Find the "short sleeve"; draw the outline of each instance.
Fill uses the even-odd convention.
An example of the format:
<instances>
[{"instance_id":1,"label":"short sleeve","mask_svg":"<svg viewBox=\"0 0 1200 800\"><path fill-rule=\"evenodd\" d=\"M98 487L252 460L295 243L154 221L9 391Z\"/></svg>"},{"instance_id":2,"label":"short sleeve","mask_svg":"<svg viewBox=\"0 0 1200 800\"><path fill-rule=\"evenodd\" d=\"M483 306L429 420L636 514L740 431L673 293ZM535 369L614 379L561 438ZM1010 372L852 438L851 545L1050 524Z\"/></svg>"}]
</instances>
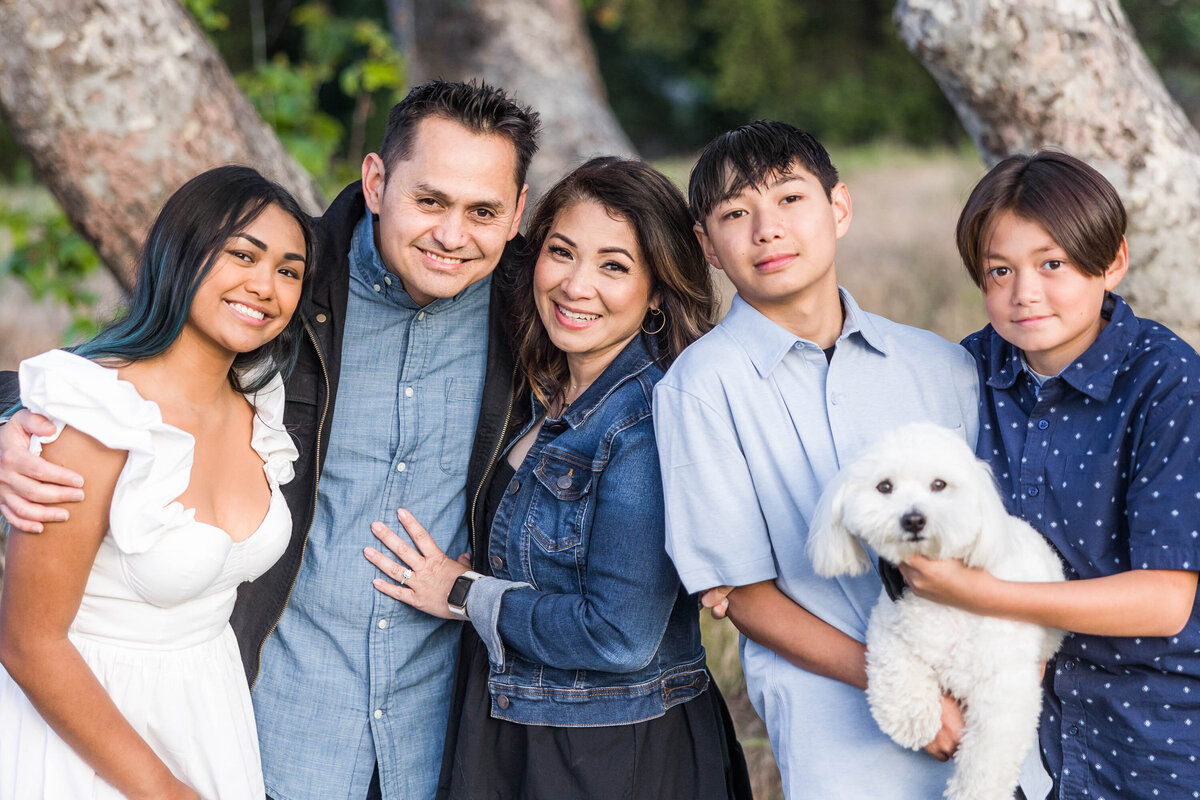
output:
<instances>
[{"instance_id":1,"label":"short sleeve","mask_svg":"<svg viewBox=\"0 0 1200 800\"><path fill-rule=\"evenodd\" d=\"M665 494L667 549L689 593L721 585L739 586L777 578L777 570L768 532L747 463L728 416L686 391L660 381L654 392L654 420Z\"/></svg>"},{"instance_id":2,"label":"short sleeve","mask_svg":"<svg viewBox=\"0 0 1200 800\"><path fill-rule=\"evenodd\" d=\"M1178 393L1171 403L1165 398L1150 408L1132 464L1126 499L1130 534L1130 563L1133 568L1199 570L1200 565L1200 442L1200 410L1197 406L1197 396L1191 393Z\"/></svg>"}]
</instances>

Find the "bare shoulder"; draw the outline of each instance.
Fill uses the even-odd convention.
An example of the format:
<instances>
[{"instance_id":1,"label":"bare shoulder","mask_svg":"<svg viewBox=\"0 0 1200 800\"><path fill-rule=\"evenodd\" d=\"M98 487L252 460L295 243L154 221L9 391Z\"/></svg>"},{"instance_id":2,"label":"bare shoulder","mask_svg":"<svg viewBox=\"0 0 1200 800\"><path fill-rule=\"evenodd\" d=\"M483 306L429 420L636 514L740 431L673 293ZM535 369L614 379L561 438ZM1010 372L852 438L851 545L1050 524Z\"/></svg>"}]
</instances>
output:
<instances>
[{"instance_id":1,"label":"bare shoulder","mask_svg":"<svg viewBox=\"0 0 1200 800\"><path fill-rule=\"evenodd\" d=\"M103 533L114 489L128 457L128 451L108 448L95 438L67 425L56 440L44 445L42 455L47 461L77 471L84 479L85 495L82 501L65 505L71 516L67 523L55 523L46 526L48 531L53 525L70 525L77 522L100 523Z\"/></svg>"}]
</instances>

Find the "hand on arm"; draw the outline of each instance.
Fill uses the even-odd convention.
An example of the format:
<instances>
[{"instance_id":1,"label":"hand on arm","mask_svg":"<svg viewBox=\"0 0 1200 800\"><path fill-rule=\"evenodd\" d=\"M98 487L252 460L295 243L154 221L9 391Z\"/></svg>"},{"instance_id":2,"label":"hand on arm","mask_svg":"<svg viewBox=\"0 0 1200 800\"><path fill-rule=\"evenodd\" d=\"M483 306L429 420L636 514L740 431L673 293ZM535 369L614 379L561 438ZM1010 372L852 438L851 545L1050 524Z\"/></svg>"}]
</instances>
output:
<instances>
[{"instance_id":1,"label":"hand on arm","mask_svg":"<svg viewBox=\"0 0 1200 800\"><path fill-rule=\"evenodd\" d=\"M32 436L52 436L55 432L55 426L43 417L22 409L9 422L0 426L0 511L15 530L30 533L42 532L44 523L65 521L69 518L68 510L58 505L82 501L83 477L77 473L28 452Z\"/></svg>"},{"instance_id":2,"label":"hand on arm","mask_svg":"<svg viewBox=\"0 0 1200 800\"><path fill-rule=\"evenodd\" d=\"M0 605L0 661L47 723L103 778L130 798L198 798L197 794L182 784L126 721L66 635L77 612L92 565L107 527L111 496L127 454L107 449L91 438L69 428L44 451L50 460L82 465L92 491L88 499L80 503L69 521L48 524L40 535L13 533L8 542L7 566Z\"/></svg>"},{"instance_id":3,"label":"hand on arm","mask_svg":"<svg viewBox=\"0 0 1200 800\"><path fill-rule=\"evenodd\" d=\"M1137 569L1096 578L1046 583L1005 581L977 568L970 568L956 560L936 561L917 556L899 566L909 586L918 596L979 614L1012 619L1085 634L1108 636L1170 636L1180 632L1190 617L1196 595L1197 575L1195 571Z\"/></svg>"},{"instance_id":4,"label":"hand on arm","mask_svg":"<svg viewBox=\"0 0 1200 800\"><path fill-rule=\"evenodd\" d=\"M862 690L867 687L866 646L816 617L783 593L772 580L734 588L728 595L728 616L745 636L780 655L801 669L843 682ZM948 696L943 696L942 712L943 728L925 750L942 762L950 757L958 745L963 724L962 712L958 703Z\"/></svg>"}]
</instances>

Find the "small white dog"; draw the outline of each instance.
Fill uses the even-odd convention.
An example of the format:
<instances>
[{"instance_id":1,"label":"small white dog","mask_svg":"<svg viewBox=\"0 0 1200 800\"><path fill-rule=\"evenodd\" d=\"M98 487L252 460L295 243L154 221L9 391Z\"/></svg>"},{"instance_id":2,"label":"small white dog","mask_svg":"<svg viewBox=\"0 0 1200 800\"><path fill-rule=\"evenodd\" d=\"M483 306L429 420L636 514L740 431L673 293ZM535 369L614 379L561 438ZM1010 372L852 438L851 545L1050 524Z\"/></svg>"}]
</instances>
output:
<instances>
[{"instance_id":1,"label":"small white dog","mask_svg":"<svg viewBox=\"0 0 1200 800\"><path fill-rule=\"evenodd\" d=\"M930 743L941 728L941 695L946 691L963 703L965 726L945 795L952 800L1012 800L1024 760L1034 743L1041 706L1040 667L1058 649L1063 632L1020 622L981 616L919 598L908 589L897 602L882 594L871 615L867 633L868 702L880 729L901 745L916 750ZM1030 525L1006 512L989 471L957 434L931 423L914 423L888 433L836 476L821 498L806 547L816 572L827 577L865 572L872 565L859 540L893 565L919 553L933 559L959 559L1005 580L1039 582L1064 580L1061 562L1051 547Z\"/></svg>"}]
</instances>

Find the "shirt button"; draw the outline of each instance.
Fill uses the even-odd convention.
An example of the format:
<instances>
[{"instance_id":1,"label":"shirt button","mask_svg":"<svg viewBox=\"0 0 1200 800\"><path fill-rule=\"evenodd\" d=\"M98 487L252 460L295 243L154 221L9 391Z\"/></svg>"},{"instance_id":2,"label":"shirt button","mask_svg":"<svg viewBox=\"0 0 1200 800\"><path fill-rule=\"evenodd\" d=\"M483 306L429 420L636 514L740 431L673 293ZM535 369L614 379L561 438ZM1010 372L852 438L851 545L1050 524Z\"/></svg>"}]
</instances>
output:
<instances>
[{"instance_id":1,"label":"shirt button","mask_svg":"<svg viewBox=\"0 0 1200 800\"><path fill-rule=\"evenodd\" d=\"M425 312L421 311L417 316L417 321L422 321L425 317Z\"/></svg>"},{"instance_id":2,"label":"shirt button","mask_svg":"<svg viewBox=\"0 0 1200 800\"><path fill-rule=\"evenodd\" d=\"M392 280L389 274L384 277L385 284L389 286L392 284Z\"/></svg>"},{"instance_id":3,"label":"shirt button","mask_svg":"<svg viewBox=\"0 0 1200 800\"><path fill-rule=\"evenodd\" d=\"M1072 671L1075 667L1075 661L1071 659L1067 659L1063 664L1064 670L1068 671Z\"/></svg>"},{"instance_id":4,"label":"shirt button","mask_svg":"<svg viewBox=\"0 0 1200 800\"><path fill-rule=\"evenodd\" d=\"M326 322L327 318L326 314L321 313L321 314L316 315L316 320L318 323L322 323Z\"/></svg>"},{"instance_id":5,"label":"shirt button","mask_svg":"<svg viewBox=\"0 0 1200 800\"><path fill-rule=\"evenodd\" d=\"M490 558L490 564L494 570L498 570L502 568L504 563L502 558L498 555L492 555Z\"/></svg>"},{"instance_id":6,"label":"shirt button","mask_svg":"<svg viewBox=\"0 0 1200 800\"><path fill-rule=\"evenodd\" d=\"M405 396L409 398L414 397L414 389L408 386L405 390Z\"/></svg>"},{"instance_id":7,"label":"shirt button","mask_svg":"<svg viewBox=\"0 0 1200 800\"><path fill-rule=\"evenodd\" d=\"M397 466L397 471L400 472L404 472L406 469L406 463L404 462L400 462Z\"/></svg>"},{"instance_id":8,"label":"shirt button","mask_svg":"<svg viewBox=\"0 0 1200 800\"><path fill-rule=\"evenodd\" d=\"M1038 421L1037 426L1040 430L1046 430L1049 426L1049 422L1044 419Z\"/></svg>"},{"instance_id":9,"label":"shirt button","mask_svg":"<svg viewBox=\"0 0 1200 800\"><path fill-rule=\"evenodd\" d=\"M572 482L571 477L564 475L559 477L556 481L556 485L561 489L567 489L571 487Z\"/></svg>"},{"instance_id":10,"label":"shirt button","mask_svg":"<svg viewBox=\"0 0 1200 800\"><path fill-rule=\"evenodd\" d=\"M520 489L520 481L516 479L513 479L508 486L506 492L511 495L517 493Z\"/></svg>"},{"instance_id":11,"label":"shirt button","mask_svg":"<svg viewBox=\"0 0 1200 800\"><path fill-rule=\"evenodd\" d=\"M1078 734L1079 730L1077 726L1071 726L1068 730L1069 735L1074 736Z\"/></svg>"},{"instance_id":12,"label":"shirt button","mask_svg":"<svg viewBox=\"0 0 1200 800\"><path fill-rule=\"evenodd\" d=\"M381 291L381 287L379 284L375 284L374 283L373 288L376 292L380 292Z\"/></svg>"},{"instance_id":13,"label":"shirt button","mask_svg":"<svg viewBox=\"0 0 1200 800\"><path fill-rule=\"evenodd\" d=\"M377 624L379 629L385 629L388 627L388 623L387 619L380 619Z\"/></svg>"},{"instance_id":14,"label":"shirt button","mask_svg":"<svg viewBox=\"0 0 1200 800\"><path fill-rule=\"evenodd\" d=\"M376 719L380 719L383 715L383 711L380 709L376 709L373 713L374 718Z\"/></svg>"},{"instance_id":15,"label":"shirt button","mask_svg":"<svg viewBox=\"0 0 1200 800\"><path fill-rule=\"evenodd\" d=\"M1031 497L1036 497L1039 493L1039 489L1035 486L1030 486L1027 490L1027 494Z\"/></svg>"},{"instance_id":16,"label":"shirt button","mask_svg":"<svg viewBox=\"0 0 1200 800\"><path fill-rule=\"evenodd\" d=\"M501 710L506 710L510 707L511 703L508 697L504 695L500 695L497 699L497 704Z\"/></svg>"}]
</instances>

